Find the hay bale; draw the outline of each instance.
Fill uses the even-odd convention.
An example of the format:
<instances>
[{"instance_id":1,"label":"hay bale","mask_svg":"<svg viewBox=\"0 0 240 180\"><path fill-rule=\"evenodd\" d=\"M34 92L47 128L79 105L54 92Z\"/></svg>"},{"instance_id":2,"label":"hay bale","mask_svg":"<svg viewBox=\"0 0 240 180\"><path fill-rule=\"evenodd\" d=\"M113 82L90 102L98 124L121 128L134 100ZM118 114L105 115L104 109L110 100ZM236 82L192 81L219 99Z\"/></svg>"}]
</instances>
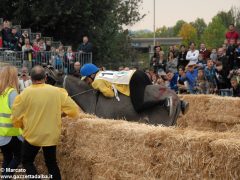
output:
<instances>
[{"instance_id":1,"label":"hay bale","mask_svg":"<svg viewBox=\"0 0 240 180\"><path fill-rule=\"evenodd\" d=\"M105 120L94 118L84 118L75 122L65 119L64 124L63 135L58 150L58 159L63 179L158 179L240 179L240 142L239 137L240 133L232 132L226 132L222 133L216 132L199 131L188 129L157 127L123 121ZM43 163L38 163L38 167L43 167Z\"/></svg>"},{"instance_id":2,"label":"hay bale","mask_svg":"<svg viewBox=\"0 0 240 180\"><path fill-rule=\"evenodd\" d=\"M240 125L240 98L224 97L209 95L181 95L180 97L190 103L189 111L186 115L179 118L177 123L179 127L187 127L198 130L203 130L224 131L233 129L236 125Z\"/></svg>"}]
</instances>

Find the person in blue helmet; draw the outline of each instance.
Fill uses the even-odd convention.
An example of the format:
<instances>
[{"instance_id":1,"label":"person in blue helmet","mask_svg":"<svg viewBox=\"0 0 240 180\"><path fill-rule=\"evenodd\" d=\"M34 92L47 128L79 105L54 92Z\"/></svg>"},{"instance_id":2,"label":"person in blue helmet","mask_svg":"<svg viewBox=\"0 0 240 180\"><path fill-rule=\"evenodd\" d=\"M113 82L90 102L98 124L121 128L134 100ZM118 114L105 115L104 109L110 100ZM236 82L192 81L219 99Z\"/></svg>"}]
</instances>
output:
<instances>
[{"instance_id":1,"label":"person in blue helmet","mask_svg":"<svg viewBox=\"0 0 240 180\"><path fill-rule=\"evenodd\" d=\"M173 110L173 102L172 97L169 97L164 100L157 100L153 102L144 102L144 92L147 85L152 85L152 83L148 77L144 72L139 70L119 71L100 71L96 65L92 64L86 64L81 68L80 73L83 80L90 85L95 89L100 91L104 96L109 97L117 97L117 91L125 95L130 97L134 108L137 113L141 112L154 106L159 105L165 106L169 112L169 116L172 116ZM186 110L182 108L184 111Z\"/></svg>"}]
</instances>

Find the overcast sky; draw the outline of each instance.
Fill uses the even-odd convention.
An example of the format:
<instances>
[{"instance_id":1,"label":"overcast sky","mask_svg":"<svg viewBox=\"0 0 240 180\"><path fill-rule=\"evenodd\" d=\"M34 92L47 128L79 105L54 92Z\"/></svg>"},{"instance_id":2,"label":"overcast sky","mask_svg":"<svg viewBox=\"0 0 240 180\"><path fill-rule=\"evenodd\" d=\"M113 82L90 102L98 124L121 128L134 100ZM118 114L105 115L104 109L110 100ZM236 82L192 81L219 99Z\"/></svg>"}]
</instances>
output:
<instances>
[{"instance_id":1,"label":"overcast sky","mask_svg":"<svg viewBox=\"0 0 240 180\"><path fill-rule=\"evenodd\" d=\"M223 11L221 10L227 11L233 6L240 7L240 0L156 0L156 27L160 27L164 25L169 26L173 26L178 20L182 19L188 22L194 21L197 17L202 18L208 23L212 20L210 19L218 13L216 12ZM145 18L128 29L135 30L146 29L153 30L153 0L143 0L143 3L140 9L140 14L146 14Z\"/></svg>"}]
</instances>

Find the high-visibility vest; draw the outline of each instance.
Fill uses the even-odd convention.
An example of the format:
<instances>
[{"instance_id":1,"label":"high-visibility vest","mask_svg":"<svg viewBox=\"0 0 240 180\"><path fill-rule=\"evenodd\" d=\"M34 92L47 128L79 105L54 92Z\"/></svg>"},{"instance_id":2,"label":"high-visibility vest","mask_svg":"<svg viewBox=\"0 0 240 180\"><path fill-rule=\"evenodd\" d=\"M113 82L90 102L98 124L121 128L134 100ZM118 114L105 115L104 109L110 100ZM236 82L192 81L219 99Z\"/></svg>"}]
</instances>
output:
<instances>
[{"instance_id":1,"label":"high-visibility vest","mask_svg":"<svg viewBox=\"0 0 240 180\"><path fill-rule=\"evenodd\" d=\"M19 128L14 128L13 125L12 121L10 117L11 117L12 111L9 107L9 94L14 90L13 88L9 88L1 95L0 96L0 136L18 136L22 134L22 130Z\"/></svg>"}]
</instances>

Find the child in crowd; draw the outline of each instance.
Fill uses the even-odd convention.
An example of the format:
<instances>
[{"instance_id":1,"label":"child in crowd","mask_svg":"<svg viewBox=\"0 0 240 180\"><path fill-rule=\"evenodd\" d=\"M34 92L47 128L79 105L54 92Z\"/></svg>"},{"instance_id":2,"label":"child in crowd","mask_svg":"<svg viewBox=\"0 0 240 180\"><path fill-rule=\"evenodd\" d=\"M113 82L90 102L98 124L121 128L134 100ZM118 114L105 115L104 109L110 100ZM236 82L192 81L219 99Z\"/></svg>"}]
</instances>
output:
<instances>
[{"instance_id":1,"label":"child in crowd","mask_svg":"<svg viewBox=\"0 0 240 180\"><path fill-rule=\"evenodd\" d=\"M231 79L231 84L234 98L235 97L240 97L240 85L236 77L234 77Z\"/></svg>"},{"instance_id":2,"label":"child in crowd","mask_svg":"<svg viewBox=\"0 0 240 180\"><path fill-rule=\"evenodd\" d=\"M198 57L198 60L197 65L201 67L204 67L206 64L206 62L203 57L203 54L200 53Z\"/></svg>"},{"instance_id":3,"label":"child in crowd","mask_svg":"<svg viewBox=\"0 0 240 180\"><path fill-rule=\"evenodd\" d=\"M215 62L217 61L217 51L214 47L214 50L213 48L210 56L210 59L212 59L214 63Z\"/></svg>"},{"instance_id":4,"label":"child in crowd","mask_svg":"<svg viewBox=\"0 0 240 180\"><path fill-rule=\"evenodd\" d=\"M213 60L211 59L207 59L207 65L204 70L204 75L209 84L209 93L211 94L215 94L217 90L216 72L216 71Z\"/></svg>"},{"instance_id":5,"label":"child in crowd","mask_svg":"<svg viewBox=\"0 0 240 180\"><path fill-rule=\"evenodd\" d=\"M197 78L196 89L195 87L197 94L207 94L209 90L208 88L209 88L208 82L205 77L204 73L204 69L203 68L199 68L198 70L198 74Z\"/></svg>"},{"instance_id":6,"label":"child in crowd","mask_svg":"<svg viewBox=\"0 0 240 180\"><path fill-rule=\"evenodd\" d=\"M28 70L26 67L23 67L21 70L21 74L19 80L19 91L21 92L26 88L32 84L32 82L29 75Z\"/></svg>"}]
</instances>

